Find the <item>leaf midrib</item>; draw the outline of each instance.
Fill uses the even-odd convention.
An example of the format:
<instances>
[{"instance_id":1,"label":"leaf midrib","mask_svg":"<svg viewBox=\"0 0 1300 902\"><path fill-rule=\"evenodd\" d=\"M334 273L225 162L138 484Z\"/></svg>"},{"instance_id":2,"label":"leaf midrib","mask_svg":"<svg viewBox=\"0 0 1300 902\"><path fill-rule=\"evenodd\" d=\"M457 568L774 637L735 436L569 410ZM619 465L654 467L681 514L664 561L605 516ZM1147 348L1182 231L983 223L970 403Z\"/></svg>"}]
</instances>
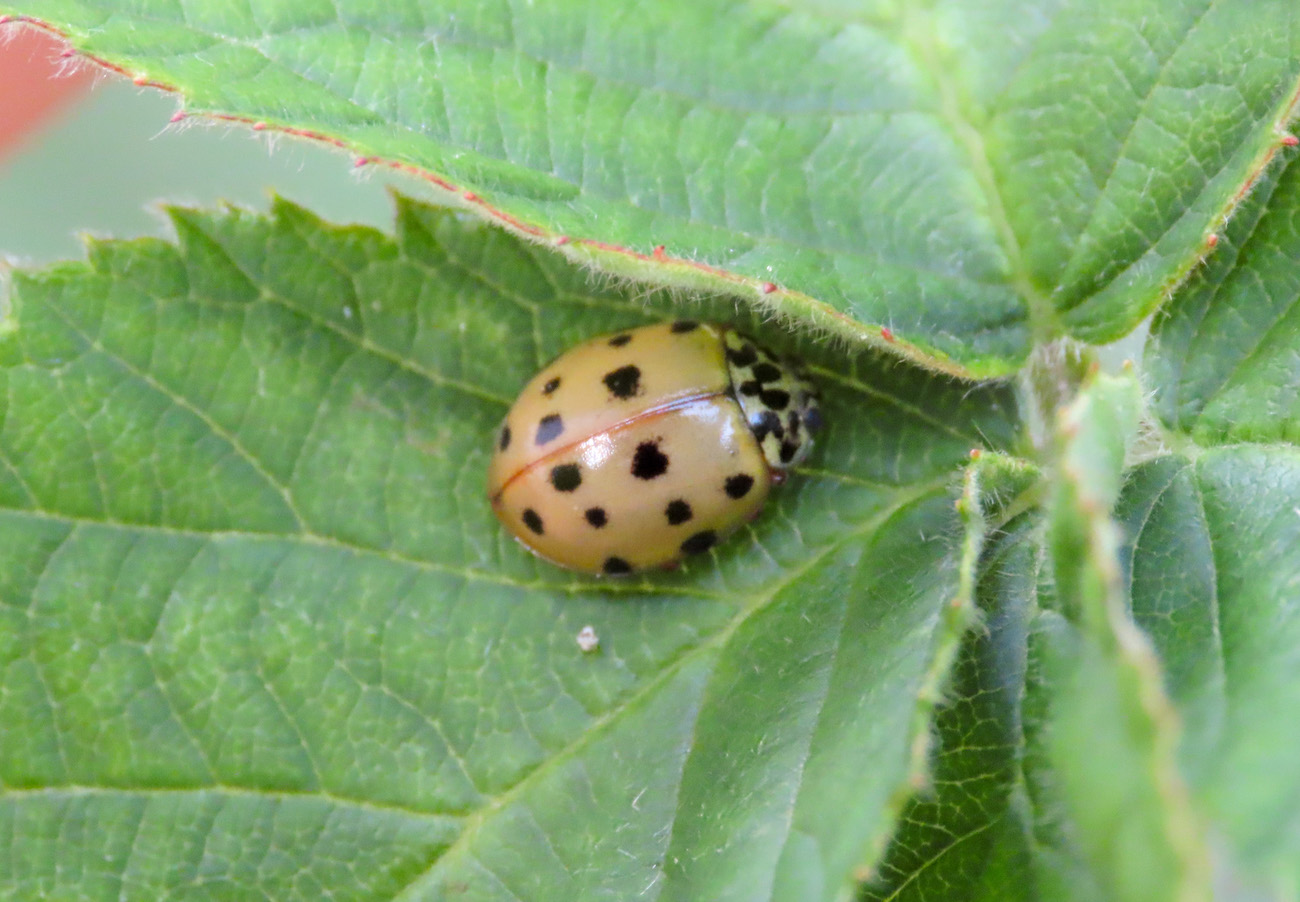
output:
<instances>
[{"instance_id":1,"label":"leaf midrib","mask_svg":"<svg viewBox=\"0 0 1300 902\"><path fill-rule=\"evenodd\" d=\"M287 802L291 801L316 802L386 815L398 815L424 821L462 822L466 816L425 811L383 802L339 796L324 789L303 790L256 788L219 783L195 787L176 786L143 787L135 786L90 784L75 782L32 787L0 787L0 801L24 802L28 800L132 796L173 798L191 796L219 795L262 801Z\"/></svg>"},{"instance_id":2,"label":"leaf midrib","mask_svg":"<svg viewBox=\"0 0 1300 902\"><path fill-rule=\"evenodd\" d=\"M927 19L919 16L911 4L903 3L900 38L916 59L918 69L930 75L938 92L939 100L938 118L946 125L956 144L965 153L970 171L984 199L989 221L993 227L1008 267L1009 285L1026 305L1030 330L1035 343L1044 344L1064 333L1051 300L1037 288L1027 267L1019 240L1011 223L981 134L973 120L963 113L972 105L963 101L957 80L953 76L954 67L944 65L934 38L935 30Z\"/></svg>"},{"instance_id":3,"label":"leaf midrib","mask_svg":"<svg viewBox=\"0 0 1300 902\"><path fill-rule=\"evenodd\" d=\"M88 518L62 512L39 509L0 508L0 518L24 518L65 525L75 529L95 528L194 539L210 543L237 540L309 546L332 549L359 556L378 558L393 564L470 581L502 586L526 593L542 592L568 595L593 591L594 583L574 576L571 583L528 582L510 578L496 569L462 568L439 562L413 557L388 549L356 545L332 536L311 532L281 533L228 529L203 529ZM744 600L741 593L730 594L693 586L609 581L600 584L599 591L610 594L645 595L660 595L731 604Z\"/></svg>"}]
</instances>

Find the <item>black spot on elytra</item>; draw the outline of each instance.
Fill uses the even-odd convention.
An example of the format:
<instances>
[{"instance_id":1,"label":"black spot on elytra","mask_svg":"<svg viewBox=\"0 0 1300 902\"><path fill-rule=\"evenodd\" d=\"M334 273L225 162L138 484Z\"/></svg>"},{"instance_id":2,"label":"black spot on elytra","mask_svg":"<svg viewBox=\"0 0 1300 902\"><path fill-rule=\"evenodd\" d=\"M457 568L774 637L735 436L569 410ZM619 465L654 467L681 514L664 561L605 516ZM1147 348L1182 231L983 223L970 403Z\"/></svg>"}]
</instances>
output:
<instances>
[{"instance_id":1,"label":"black spot on elytra","mask_svg":"<svg viewBox=\"0 0 1300 902\"><path fill-rule=\"evenodd\" d=\"M693 518L693 512L688 502L683 499L675 499L668 504L665 510L665 515L668 523L675 526L688 521Z\"/></svg>"},{"instance_id":2,"label":"black spot on elytra","mask_svg":"<svg viewBox=\"0 0 1300 902\"><path fill-rule=\"evenodd\" d=\"M789 463L798 451L799 445L795 442L787 441L782 443L780 450L780 459L782 463Z\"/></svg>"},{"instance_id":3,"label":"black spot on elytra","mask_svg":"<svg viewBox=\"0 0 1300 902\"><path fill-rule=\"evenodd\" d=\"M634 365L628 365L607 373L603 378L604 383L614 397L624 400L632 397L640 392L640 369Z\"/></svg>"},{"instance_id":4,"label":"black spot on elytra","mask_svg":"<svg viewBox=\"0 0 1300 902\"><path fill-rule=\"evenodd\" d=\"M669 464L669 458L659 449L658 440L643 442L638 445L634 453L631 471L632 475L640 479L647 480L653 479L662 475L667 471Z\"/></svg>"},{"instance_id":5,"label":"black spot on elytra","mask_svg":"<svg viewBox=\"0 0 1300 902\"><path fill-rule=\"evenodd\" d=\"M554 377L545 384L543 388L543 394L548 396L554 393L558 388L561 383L560 377Z\"/></svg>"},{"instance_id":6,"label":"black spot on elytra","mask_svg":"<svg viewBox=\"0 0 1300 902\"><path fill-rule=\"evenodd\" d=\"M728 477L725 481L724 488L727 495L733 499L738 499L742 498L749 493L754 483L754 479L751 475L744 473L740 473Z\"/></svg>"},{"instance_id":7,"label":"black spot on elytra","mask_svg":"<svg viewBox=\"0 0 1300 902\"><path fill-rule=\"evenodd\" d=\"M775 434L780 438L783 432L779 416L770 410L766 410L750 421L750 426L757 442L762 443L769 434Z\"/></svg>"},{"instance_id":8,"label":"black spot on elytra","mask_svg":"<svg viewBox=\"0 0 1300 902\"><path fill-rule=\"evenodd\" d=\"M529 508L522 513L522 520L527 527L534 533L539 535L543 534L543 522L540 516L533 509Z\"/></svg>"},{"instance_id":9,"label":"black spot on elytra","mask_svg":"<svg viewBox=\"0 0 1300 902\"><path fill-rule=\"evenodd\" d=\"M739 391L746 396L751 396L758 395L762 390L761 384L756 381L751 380L742 383L739 387Z\"/></svg>"},{"instance_id":10,"label":"black spot on elytra","mask_svg":"<svg viewBox=\"0 0 1300 902\"><path fill-rule=\"evenodd\" d=\"M767 362L763 362L754 367L752 371L754 378L761 382L770 382L779 381L782 377L782 373L779 367Z\"/></svg>"},{"instance_id":11,"label":"black spot on elytra","mask_svg":"<svg viewBox=\"0 0 1300 902\"><path fill-rule=\"evenodd\" d=\"M561 492L571 492L575 490L581 485L582 479L580 469L577 464L562 464L552 468L550 475L550 481L554 489Z\"/></svg>"},{"instance_id":12,"label":"black spot on elytra","mask_svg":"<svg viewBox=\"0 0 1300 902\"><path fill-rule=\"evenodd\" d=\"M775 389L761 391L760 397L760 401L766 406L775 410L783 410L789 405L790 397L789 393L783 390Z\"/></svg>"},{"instance_id":13,"label":"black spot on elytra","mask_svg":"<svg viewBox=\"0 0 1300 902\"><path fill-rule=\"evenodd\" d=\"M789 431L792 437L798 434L800 426L800 417L798 411L791 411L788 415L787 422Z\"/></svg>"},{"instance_id":14,"label":"black spot on elytra","mask_svg":"<svg viewBox=\"0 0 1300 902\"><path fill-rule=\"evenodd\" d=\"M535 439L536 445L541 446L557 438L563 432L563 422L558 412L544 416L539 422Z\"/></svg>"},{"instance_id":15,"label":"black spot on elytra","mask_svg":"<svg viewBox=\"0 0 1300 902\"><path fill-rule=\"evenodd\" d=\"M499 451L505 451L508 447L511 440L511 431L508 425L504 425L501 430L499 441Z\"/></svg>"},{"instance_id":16,"label":"black spot on elytra","mask_svg":"<svg viewBox=\"0 0 1300 902\"><path fill-rule=\"evenodd\" d=\"M603 568L604 573L613 575L626 574L631 572L631 565L625 560L619 557L611 556L606 559L603 564Z\"/></svg>"},{"instance_id":17,"label":"black spot on elytra","mask_svg":"<svg viewBox=\"0 0 1300 902\"><path fill-rule=\"evenodd\" d=\"M745 343L740 349L727 349L727 355L732 364L738 367L747 367L753 364L757 359L757 352L753 345L749 343Z\"/></svg>"},{"instance_id":18,"label":"black spot on elytra","mask_svg":"<svg viewBox=\"0 0 1300 902\"><path fill-rule=\"evenodd\" d=\"M824 424L824 420L820 412L819 408L813 407L806 410L804 417L804 422L807 429L811 432L815 432L821 429Z\"/></svg>"},{"instance_id":19,"label":"black spot on elytra","mask_svg":"<svg viewBox=\"0 0 1300 902\"><path fill-rule=\"evenodd\" d=\"M705 530L691 536L683 542L680 547L685 554L694 555L706 552L717 543L717 534L712 530Z\"/></svg>"},{"instance_id":20,"label":"black spot on elytra","mask_svg":"<svg viewBox=\"0 0 1300 902\"><path fill-rule=\"evenodd\" d=\"M698 328L699 322L688 320L681 320L673 323L670 328L671 333L684 333L692 331Z\"/></svg>"},{"instance_id":21,"label":"black spot on elytra","mask_svg":"<svg viewBox=\"0 0 1300 902\"><path fill-rule=\"evenodd\" d=\"M602 528L607 524L608 518L605 510L600 507L593 507L586 510L584 516L588 523L595 528Z\"/></svg>"},{"instance_id":22,"label":"black spot on elytra","mask_svg":"<svg viewBox=\"0 0 1300 902\"><path fill-rule=\"evenodd\" d=\"M628 344L632 339L632 335L625 333L613 337L609 340L608 344L613 347L622 347Z\"/></svg>"}]
</instances>

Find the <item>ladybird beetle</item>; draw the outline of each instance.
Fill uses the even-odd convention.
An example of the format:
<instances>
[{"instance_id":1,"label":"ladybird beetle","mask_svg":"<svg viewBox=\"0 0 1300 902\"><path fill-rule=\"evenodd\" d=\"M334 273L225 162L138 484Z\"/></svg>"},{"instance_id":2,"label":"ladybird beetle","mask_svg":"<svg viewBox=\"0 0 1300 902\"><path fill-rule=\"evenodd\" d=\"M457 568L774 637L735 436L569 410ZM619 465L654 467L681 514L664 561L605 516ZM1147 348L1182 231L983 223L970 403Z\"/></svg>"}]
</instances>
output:
<instances>
[{"instance_id":1,"label":"ladybird beetle","mask_svg":"<svg viewBox=\"0 0 1300 902\"><path fill-rule=\"evenodd\" d=\"M498 431L488 476L488 493L495 513L510 532L534 553L563 567L590 573L621 574L652 567L672 567L685 556L703 553L759 512L773 483L806 457L821 420L818 393L801 364L780 358L728 326L682 320L600 336L570 349L541 370L521 392Z\"/></svg>"}]
</instances>

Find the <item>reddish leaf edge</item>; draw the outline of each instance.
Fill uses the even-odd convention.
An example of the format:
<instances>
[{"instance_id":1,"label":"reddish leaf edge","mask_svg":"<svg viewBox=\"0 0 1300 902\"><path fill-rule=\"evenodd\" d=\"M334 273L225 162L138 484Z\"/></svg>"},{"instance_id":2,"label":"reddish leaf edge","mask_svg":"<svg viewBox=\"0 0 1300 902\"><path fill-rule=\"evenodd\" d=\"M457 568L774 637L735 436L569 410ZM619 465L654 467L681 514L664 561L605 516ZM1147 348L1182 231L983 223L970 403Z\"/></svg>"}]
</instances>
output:
<instances>
[{"instance_id":1,"label":"reddish leaf edge","mask_svg":"<svg viewBox=\"0 0 1300 902\"><path fill-rule=\"evenodd\" d=\"M804 292L693 260L671 256L661 243L649 254L598 239L552 232L492 205L479 194L419 166L396 159L360 153L349 142L318 130L215 111L181 109L170 117L172 124L198 118L322 143L353 156L355 169L376 165L420 180L433 190L435 201L454 209L467 210L519 238L550 247L572 263L632 283L687 294L730 298L753 304L789 332L812 331L847 349L865 346L933 372L968 381L1007 378L1019 370L1019 363L1001 358L977 359L962 364L943 352L902 338L885 324L866 324ZM1157 294L1149 315L1162 307L1217 248L1220 233L1262 176L1283 151L1300 146L1300 139L1288 130L1300 116L1300 85L1299 81L1273 122L1274 138L1262 148L1250 166L1244 180L1225 205L1212 216L1199 244ZM76 48L69 33L46 21L27 15L0 14L0 26L28 27L47 32L69 46L59 57L88 62L114 75L130 79L137 86L161 90L184 99L183 89ZM1117 336L1095 336L1105 342Z\"/></svg>"},{"instance_id":2,"label":"reddish leaf edge","mask_svg":"<svg viewBox=\"0 0 1300 902\"><path fill-rule=\"evenodd\" d=\"M1295 80L1290 91L1276 108L1271 122L1271 138L1261 142L1254 155L1246 165L1236 188L1209 217L1199 242L1192 246L1189 253L1151 295L1141 309L1141 320L1146 319L1162 310L1201 267L1206 264L1219 245L1220 237L1235 214L1274 164L1289 165L1293 158L1285 153L1300 145L1300 139L1290 130L1300 118L1300 75ZM1088 300L1061 312L1061 318L1072 336L1090 344L1105 344L1121 338L1133 330L1122 332L1107 326L1090 327L1079 322L1079 312L1087 308ZM1116 285L1125 273L1130 273L1146 257L1139 257L1131 267L1116 276L1110 283ZM1110 288L1103 288L1097 294L1105 294Z\"/></svg>"},{"instance_id":3,"label":"reddish leaf edge","mask_svg":"<svg viewBox=\"0 0 1300 902\"><path fill-rule=\"evenodd\" d=\"M964 365L942 352L904 339L885 324L866 324L805 293L771 281L745 276L708 264L670 255L662 244L649 253L592 238L557 233L527 222L491 204L476 192L411 163L358 152L349 142L315 129L216 111L190 110L182 108L169 119L173 123L199 119L248 127L253 130L319 142L352 155L355 167L380 166L418 179L433 189L436 202L473 213L523 240L548 246L576 265L634 283L686 294L731 297L739 301L750 302L789 332L812 331L847 349L864 345L934 372L969 381L1008 377L1019 367L1014 361L996 359L976 360ZM59 57L87 62L142 87L161 90L185 98L183 89L76 48L71 35L54 25L32 16L1 14L0 27L30 27L49 33L69 46Z\"/></svg>"}]
</instances>

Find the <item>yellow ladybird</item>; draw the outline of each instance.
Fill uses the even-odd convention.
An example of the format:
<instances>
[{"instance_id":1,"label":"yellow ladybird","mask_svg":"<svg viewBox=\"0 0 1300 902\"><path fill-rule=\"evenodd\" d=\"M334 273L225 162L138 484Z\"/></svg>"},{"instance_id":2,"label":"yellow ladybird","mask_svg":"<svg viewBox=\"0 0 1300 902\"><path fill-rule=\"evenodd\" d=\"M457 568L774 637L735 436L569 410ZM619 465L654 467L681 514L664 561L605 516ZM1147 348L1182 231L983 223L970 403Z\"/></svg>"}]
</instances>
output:
<instances>
[{"instance_id":1,"label":"yellow ladybird","mask_svg":"<svg viewBox=\"0 0 1300 902\"><path fill-rule=\"evenodd\" d=\"M672 566L684 556L703 553L759 512L773 483L804 458L821 423L818 393L799 364L779 358L729 327L680 320L597 337L573 348L542 369L522 391L499 430L488 476L488 493L495 513L511 533L536 554L566 568L593 573L620 574L646 568Z\"/></svg>"}]
</instances>

